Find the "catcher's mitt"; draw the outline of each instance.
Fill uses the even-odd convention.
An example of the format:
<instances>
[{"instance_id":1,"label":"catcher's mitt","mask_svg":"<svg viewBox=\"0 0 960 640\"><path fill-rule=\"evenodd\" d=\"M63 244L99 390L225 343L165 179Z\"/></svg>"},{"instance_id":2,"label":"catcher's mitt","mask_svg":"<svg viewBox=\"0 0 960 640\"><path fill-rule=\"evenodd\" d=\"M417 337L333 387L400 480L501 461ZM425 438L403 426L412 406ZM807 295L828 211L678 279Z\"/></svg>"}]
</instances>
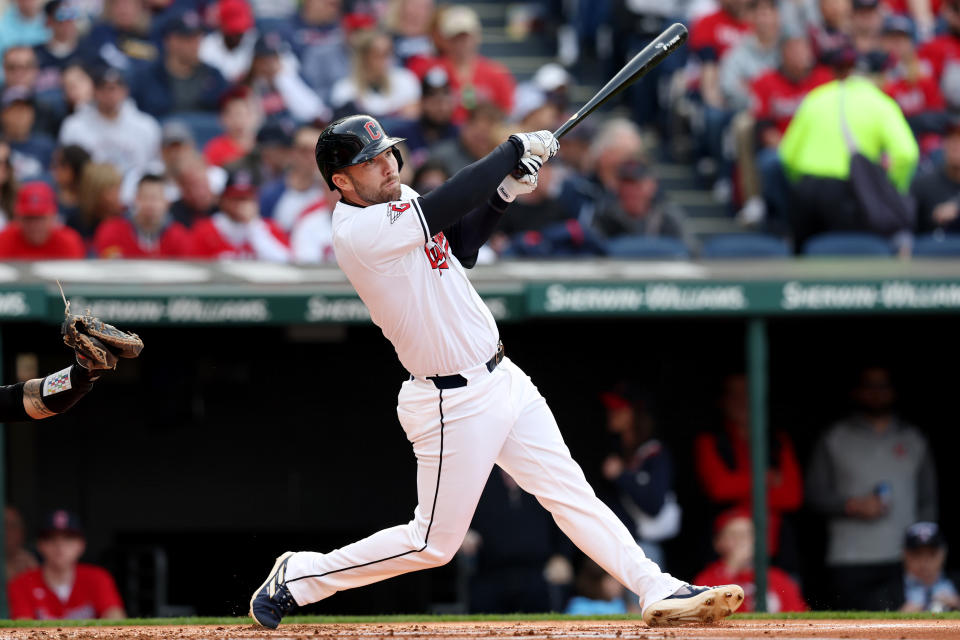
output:
<instances>
[{"instance_id":1,"label":"catcher's mitt","mask_svg":"<svg viewBox=\"0 0 960 640\"><path fill-rule=\"evenodd\" d=\"M119 358L136 358L143 348L143 342L136 334L125 332L103 322L88 312L82 315L69 314L69 303L65 312L66 318L62 326L63 339L65 344L75 350L78 363L88 370L114 369Z\"/></svg>"}]
</instances>

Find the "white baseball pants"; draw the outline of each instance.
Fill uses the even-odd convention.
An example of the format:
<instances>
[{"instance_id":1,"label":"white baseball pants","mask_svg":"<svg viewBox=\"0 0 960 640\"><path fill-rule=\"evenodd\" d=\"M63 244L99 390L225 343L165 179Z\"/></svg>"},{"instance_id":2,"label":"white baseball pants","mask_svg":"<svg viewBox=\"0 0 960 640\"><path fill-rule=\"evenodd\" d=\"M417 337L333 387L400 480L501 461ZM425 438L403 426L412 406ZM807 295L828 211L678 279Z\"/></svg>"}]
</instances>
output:
<instances>
[{"instance_id":1,"label":"white baseball pants","mask_svg":"<svg viewBox=\"0 0 960 640\"><path fill-rule=\"evenodd\" d=\"M507 358L490 374L483 365L462 373L470 383L462 388L439 390L430 381L415 379L403 383L399 396L398 416L417 457L418 506L410 523L389 528L329 553L301 552L292 556L287 564L286 583L297 603L303 605L324 599L339 591L376 582L407 572L438 566L449 562L457 552L470 525L477 504L494 464L499 465L550 512L559 527L583 552L635 594L639 594L642 608L677 591L684 583L663 572L645 556L621 521L598 499L566 446L551 411L530 378Z\"/></svg>"}]
</instances>

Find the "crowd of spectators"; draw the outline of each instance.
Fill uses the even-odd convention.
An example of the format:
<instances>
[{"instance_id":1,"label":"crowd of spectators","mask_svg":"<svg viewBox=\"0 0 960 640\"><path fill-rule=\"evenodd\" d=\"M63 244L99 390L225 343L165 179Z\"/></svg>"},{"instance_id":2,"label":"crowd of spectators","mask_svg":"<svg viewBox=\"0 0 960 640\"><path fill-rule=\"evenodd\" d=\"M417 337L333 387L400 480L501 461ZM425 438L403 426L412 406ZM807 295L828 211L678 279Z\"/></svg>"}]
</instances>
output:
<instances>
[{"instance_id":1,"label":"crowd of spectators","mask_svg":"<svg viewBox=\"0 0 960 640\"><path fill-rule=\"evenodd\" d=\"M304 0L300 5L239 0L48 0L11 0L0 21L0 258L242 258L301 263L332 261L329 215L338 194L325 188L312 161L312 147L320 129L338 116L363 111L379 117L390 134L406 138L403 180L424 192L487 152L510 131L556 128L571 112L572 75L556 61L519 84L503 64L479 54L483 31L479 16L467 5L438 5L432 0ZM684 209L668 197L657 174L657 160L692 161L699 177L744 228L786 236L799 252L808 237L827 231L861 230L888 236L908 253L911 234L960 230L960 131L958 81L960 2L899 2L887 0L729 0L665 3L539 1L541 20L531 20L582 82L598 82L648 41L666 24L677 19L690 26L689 45L628 94L617 115L593 118L564 138L560 158L543 171L538 191L519 198L480 258L614 255L636 237L669 238L695 255L699 247ZM865 195L864 180L890 179Z\"/></svg>"}]
</instances>

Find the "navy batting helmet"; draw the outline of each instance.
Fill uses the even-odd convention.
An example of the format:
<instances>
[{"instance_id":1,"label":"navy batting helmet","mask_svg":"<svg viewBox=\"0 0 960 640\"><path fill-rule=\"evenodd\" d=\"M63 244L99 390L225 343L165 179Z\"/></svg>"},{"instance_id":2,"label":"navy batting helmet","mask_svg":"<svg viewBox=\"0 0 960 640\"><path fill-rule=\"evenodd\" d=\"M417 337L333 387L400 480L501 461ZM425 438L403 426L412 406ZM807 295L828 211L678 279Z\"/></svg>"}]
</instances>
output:
<instances>
[{"instance_id":1,"label":"navy batting helmet","mask_svg":"<svg viewBox=\"0 0 960 640\"><path fill-rule=\"evenodd\" d=\"M405 139L387 136L379 122L371 116L362 114L342 118L328 125L319 136L316 146L315 154L318 167L331 190L335 189L332 179L333 173L337 170L369 160L391 148L398 162L398 168L402 168L404 162L396 145Z\"/></svg>"}]
</instances>

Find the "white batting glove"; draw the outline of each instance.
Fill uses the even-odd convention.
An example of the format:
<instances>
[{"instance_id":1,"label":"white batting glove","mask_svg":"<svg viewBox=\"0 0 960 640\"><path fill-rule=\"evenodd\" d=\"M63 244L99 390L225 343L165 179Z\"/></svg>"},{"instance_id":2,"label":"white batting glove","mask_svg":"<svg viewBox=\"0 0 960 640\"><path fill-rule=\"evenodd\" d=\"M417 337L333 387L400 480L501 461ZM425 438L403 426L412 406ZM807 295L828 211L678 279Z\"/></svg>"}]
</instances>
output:
<instances>
[{"instance_id":1,"label":"white batting glove","mask_svg":"<svg viewBox=\"0 0 960 640\"><path fill-rule=\"evenodd\" d=\"M529 153L540 157L544 162L556 155L559 149L559 143L550 131L546 130L536 131L536 132L512 134L510 137L515 139L523 145L524 154Z\"/></svg>"},{"instance_id":2,"label":"white batting glove","mask_svg":"<svg viewBox=\"0 0 960 640\"><path fill-rule=\"evenodd\" d=\"M518 179L512 175L508 175L501 183L498 187L497 193L505 202L510 203L514 201L517 196L533 192L537 188L538 177L536 173L525 175Z\"/></svg>"}]
</instances>

